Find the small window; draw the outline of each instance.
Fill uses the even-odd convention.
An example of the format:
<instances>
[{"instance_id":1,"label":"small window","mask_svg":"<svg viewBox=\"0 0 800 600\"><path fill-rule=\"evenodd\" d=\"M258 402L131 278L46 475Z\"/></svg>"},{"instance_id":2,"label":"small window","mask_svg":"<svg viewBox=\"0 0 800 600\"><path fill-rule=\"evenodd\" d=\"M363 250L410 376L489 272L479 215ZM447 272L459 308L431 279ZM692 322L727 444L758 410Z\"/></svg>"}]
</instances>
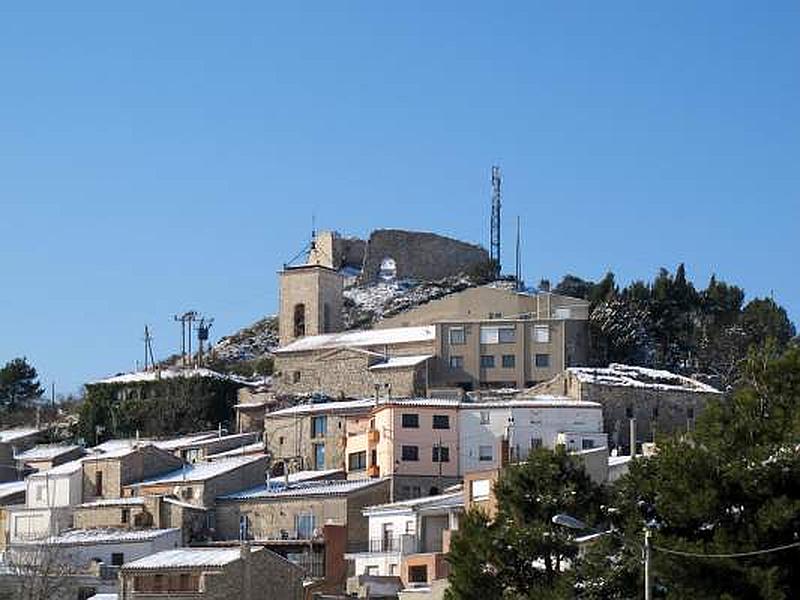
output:
<instances>
[{"instance_id":1,"label":"small window","mask_svg":"<svg viewBox=\"0 0 800 600\"><path fill-rule=\"evenodd\" d=\"M112 553L111 556L111 564L114 566L122 566L124 563L124 553L119 552L121 553Z\"/></svg>"},{"instance_id":2,"label":"small window","mask_svg":"<svg viewBox=\"0 0 800 600\"><path fill-rule=\"evenodd\" d=\"M494 368L495 364L495 357L492 355L481 355L480 360L480 364L481 368Z\"/></svg>"},{"instance_id":3,"label":"small window","mask_svg":"<svg viewBox=\"0 0 800 600\"><path fill-rule=\"evenodd\" d=\"M292 375L292 382L296 384L300 382L301 380L301 372L299 371L294 371Z\"/></svg>"},{"instance_id":4,"label":"small window","mask_svg":"<svg viewBox=\"0 0 800 600\"><path fill-rule=\"evenodd\" d=\"M449 358L449 365L451 369L463 369L464 363L463 356L452 356L452 354Z\"/></svg>"},{"instance_id":5,"label":"small window","mask_svg":"<svg viewBox=\"0 0 800 600\"><path fill-rule=\"evenodd\" d=\"M427 572L427 565L421 565L417 566L408 566L408 578L410 583L427 583L428 579Z\"/></svg>"},{"instance_id":6,"label":"small window","mask_svg":"<svg viewBox=\"0 0 800 600\"><path fill-rule=\"evenodd\" d=\"M366 469L366 451L359 451L361 452L352 453L348 455L348 471L360 471Z\"/></svg>"},{"instance_id":7,"label":"small window","mask_svg":"<svg viewBox=\"0 0 800 600\"><path fill-rule=\"evenodd\" d=\"M324 437L326 433L327 429L327 420L326 416L319 416L311 418L311 437L313 438Z\"/></svg>"},{"instance_id":8,"label":"small window","mask_svg":"<svg viewBox=\"0 0 800 600\"><path fill-rule=\"evenodd\" d=\"M315 516L313 513L297 514L295 520L297 536L298 539L309 540L314 537L315 520Z\"/></svg>"},{"instance_id":9,"label":"small window","mask_svg":"<svg viewBox=\"0 0 800 600\"><path fill-rule=\"evenodd\" d=\"M434 446L432 450L432 462L449 462L449 448L446 446Z\"/></svg>"},{"instance_id":10,"label":"small window","mask_svg":"<svg viewBox=\"0 0 800 600\"><path fill-rule=\"evenodd\" d=\"M592 439L582 439L582 449L584 450L593 449L595 446L595 441Z\"/></svg>"},{"instance_id":11,"label":"small window","mask_svg":"<svg viewBox=\"0 0 800 600\"><path fill-rule=\"evenodd\" d=\"M379 567L376 565L366 565L365 568L365 574L369 576L378 576L379 574Z\"/></svg>"},{"instance_id":12,"label":"small window","mask_svg":"<svg viewBox=\"0 0 800 600\"><path fill-rule=\"evenodd\" d=\"M515 331L516 331L514 327L500 327L498 333L499 343L515 343Z\"/></svg>"},{"instance_id":13,"label":"small window","mask_svg":"<svg viewBox=\"0 0 800 600\"><path fill-rule=\"evenodd\" d=\"M688 407L687 408L687 418L690 419L694 419L694 407L690 407L692 406Z\"/></svg>"},{"instance_id":14,"label":"small window","mask_svg":"<svg viewBox=\"0 0 800 600\"><path fill-rule=\"evenodd\" d=\"M325 469L325 445L321 443L314 445L314 466L315 470L321 470Z\"/></svg>"},{"instance_id":15,"label":"small window","mask_svg":"<svg viewBox=\"0 0 800 600\"><path fill-rule=\"evenodd\" d=\"M480 327L480 344L495 344L499 343L499 327Z\"/></svg>"},{"instance_id":16,"label":"small window","mask_svg":"<svg viewBox=\"0 0 800 600\"><path fill-rule=\"evenodd\" d=\"M530 444L530 448L532 451L543 447L543 439L540 437L534 437L536 438L531 438Z\"/></svg>"},{"instance_id":17,"label":"small window","mask_svg":"<svg viewBox=\"0 0 800 600\"><path fill-rule=\"evenodd\" d=\"M451 327L448 331L450 345L461 345L466 343L466 339L465 330L463 327Z\"/></svg>"},{"instance_id":18,"label":"small window","mask_svg":"<svg viewBox=\"0 0 800 600\"><path fill-rule=\"evenodd\" d=\"M479 501L489 499L491 488L491 481L487 479L484 480L473 480L471 483L471 492L472 500Z\"/></svg>"},{"instance_id":19,"label":"small window","mask_svg":"<svg viewBox=\"0 0 800 600\"><path fill-rule=\"evenodd\" d=\"M103 496L103 472L98 470L95 474L95 496Z\"/></svg>"},{"instance_id":20,"label":"small window","mask_svg":"<svg viewBox=\"0 0 800 600\"><path fill-rule=\"evenodd\" d=\"M303 337L305 334L305 305L301 303L294 306L294 323L293 332L295 338Z\"/></svg>"},{"instance_id":21,"label":"small window","mask_svg":"<svg viewBox=\"0 0 800 600\"><path fill-rule=\"evenodd\" d=\"M533 335L535 343L550 343L550 330L549 325L535 325L533 328Z\"/></svg>"},{"instance_id":22,"label":"small window","mask_svg":"<svg viewBox=\"0 0 800 600\"><path fill-rule=\"evenodd\" d=\"M419 450L418 446L410 446L402 445L402 461L419 461Z\"/></svg>"},{"instance_id":23,"label":"small window","mask_svg":"<svg viewBox=\"0 0 800 600\"><path fill-rule=\"evenodd\" d=\"M480 424L489 424L490 422L490 411L480 411Z\"/></svg>"},{"instance_id":24,"label":"small window","mask_svg":"<svg viewBox=\"0 0 800 600\"><path fill-rule=\"evenodd\" d=\"M493 447L490 445L479 445L479 461L493 461Z\"/></svg>"},{"instance_id":25,"label":"small window","mask_svg":"<svg viewBox=\"0 0 800 600\"><path fill-rule=\"evenodd\" d=\"M502 355L502 368L515 368L515 355Z\"/></svg>"},{"instance_id":26,"label":"small window","mask_svg":"<svg viewBox=\"0 0 800 600\"><path fill-rule=\"evenodd\" d=\"M281 445L281 447L284 443L284 438L283 436L279 436L279 445Z\"/></svg>"},{"instance_id":27,"label":"small window","mask_svg":"<svg viewBox=\"0 0 800 600\"><path fill-rule=\"evenodd\" d=\"M121 523L126 524L130 522L130 509L128 508L124 508L122 509L121 510Z\"/></svg>"},{"instance_id":28,"label":"small window","mask_svg":"<svg viewBox=\"0 0 800 600\"><path fill-rule=\"evenodd\" d=\"M546 368L550 366L550 354L540 354L536 353L535 356L535 366L538 368Z\"/></svg>"},{"instance_id":29,"label":"small window","mask_svg":"<svg viewBox=\"0 0 800 600\"><path fill-rule=\"evenodd\" d=\"M415 413L403 413L402 416L402 428L419 428L419 415Z\"/></svg>"},{"instance_id":30,"label":"small window","mask_svg":"<svg viewBox=\"0 0 800 600\"><path fill-rule=\"evenodd\" d=\"M449 415L433 415L433 429L449 429Z\"/></svg>"},{"instance_id":31,"label":"small window","mask_svg":"<svg viewBox=\"0 0 800 600\"><path fill-rule=\"evenodd\" d=\"M184 498L187 499L193 499L194 497L194 488L190 486L185 488L184 487L183 494Z\"/></svg>"}]
</instances>

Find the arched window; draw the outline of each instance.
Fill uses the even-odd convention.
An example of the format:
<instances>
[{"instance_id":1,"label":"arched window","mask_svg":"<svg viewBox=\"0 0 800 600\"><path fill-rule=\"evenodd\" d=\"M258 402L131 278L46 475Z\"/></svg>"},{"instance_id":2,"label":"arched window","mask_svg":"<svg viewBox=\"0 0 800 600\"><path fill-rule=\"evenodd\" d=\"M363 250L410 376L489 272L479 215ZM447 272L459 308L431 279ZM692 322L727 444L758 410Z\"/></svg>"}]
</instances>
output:
<instances>
[{"instance_id":1,"label":"arched window","mask_svg":"<svg viewBox=\"0 0 800 600\"><path fill-rule=\"evenodd\" d=\"M294 317L293 321L294 325L294 337L303 337L305 334L306 325L305 308L305 304L301 303L294 306Z\"/></svg>"},{"instance_id":2,"label":"arched window","mask_svg":"<svg viewBox=\"0 0 800 600\"><path fill-rule=\"evenodd\" d=\"M395 260L391 257L385 257L381 263L379 273L378 275L380 280L385 281L395 281L397 274L397 265Z\"/></svg>"}]
</instances>

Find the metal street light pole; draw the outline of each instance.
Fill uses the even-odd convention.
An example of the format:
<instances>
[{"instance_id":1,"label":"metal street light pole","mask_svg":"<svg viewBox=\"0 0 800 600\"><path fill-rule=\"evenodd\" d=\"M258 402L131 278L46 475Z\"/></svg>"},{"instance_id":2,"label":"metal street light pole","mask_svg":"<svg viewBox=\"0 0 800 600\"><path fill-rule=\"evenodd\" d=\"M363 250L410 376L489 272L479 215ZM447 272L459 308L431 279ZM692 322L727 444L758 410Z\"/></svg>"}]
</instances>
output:
<instances>
[{"instance_id":1,"label":"metal street light pole","mask_svg":"<svg viewBox=\"0 0 800 600\"><path fill-rule=\"evenodd\" d=\"M652 600L651 571L651 531L645 526L644 533L644 600Z\"/></svg>"}]
</instances>

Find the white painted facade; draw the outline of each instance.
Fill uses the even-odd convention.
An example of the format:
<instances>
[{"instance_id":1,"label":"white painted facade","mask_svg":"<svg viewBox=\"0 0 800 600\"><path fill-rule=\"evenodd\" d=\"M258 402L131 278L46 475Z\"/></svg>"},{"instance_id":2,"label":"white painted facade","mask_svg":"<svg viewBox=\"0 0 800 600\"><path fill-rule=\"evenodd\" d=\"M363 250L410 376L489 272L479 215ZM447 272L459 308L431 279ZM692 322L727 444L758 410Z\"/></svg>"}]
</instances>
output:
<instances>
[{"instance_id":1,"label":"white painted facade","mask_svg":"<svg viewBox=\"0 0 800 600\"><path fill-rule=\"evenodd\" d=\"M402 556L423 552L441 551L442 534L445 529L453 530L458 528L458 518L463 509L463 491L366 508L363 514L368 517L369 527L369 538L367 546L363 552L347 554L347 559L354 561L354 575L399 576Z\"/></svg>"},{"instance_id":2,"label":"white painted facade","mask_svg":"<svg viewBox=\"0 0 800 600\"><path fill-rule=\"evenodd\" d=\"M532 449L539 446L551 449L563 443L569 451L607 446L607 436L603 431L602 408L599 403L579 401L556 397L527 400L515 400L500 402L477 402L473 404L463 403L459 411L460 458L463 473L500 468L502 441L507 438L514 460L524 460Z\"/></svg>"},{"instance_id":3,"label":"white painted facade","mask_svg":"<svg viewBox=\"0 0 800 600\"><path fill-rule=\"evenodd\" d=\"M42 538L59 533L72 526L72 515L74 507L82 502L82 467L80 461L73 461L46 471L32 474L27 478L26 503L24 507L10 509L7 523L8 531L8 538L11 543Z\"/></svg>"}]
</instances>

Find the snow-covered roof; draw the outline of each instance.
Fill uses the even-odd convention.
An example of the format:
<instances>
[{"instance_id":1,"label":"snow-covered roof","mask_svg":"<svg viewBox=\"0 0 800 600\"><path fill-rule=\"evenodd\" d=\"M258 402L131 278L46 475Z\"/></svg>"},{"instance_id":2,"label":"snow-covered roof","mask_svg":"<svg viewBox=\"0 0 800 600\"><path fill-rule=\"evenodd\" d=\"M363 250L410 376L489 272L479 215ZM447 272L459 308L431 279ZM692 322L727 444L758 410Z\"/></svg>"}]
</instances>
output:
<instances>
[{"instance_id":1,"label":"snow-covered roof","mask_svg":"<svg viewBox=\"0 0 800 600\"><path fill-rule=\"evenodd\" d=\"M375 405L374 399L360 399L356 400L337 401L314 403L301 404L270 412L265 415L266 418L280 417L285 416L302 414L360 412L366 412L372 409Z\"/></svg>"},{"instance_id":2,"label":"snow-covered roof","mask_svg":"<svg viewBox=\"0 0 800 600\"><path fill-rule=\"evenodd\" d=\"M48 444L38 445L15 455L16 460L27 461L51 460L57 457L74 451L80 447L76 445Z\"/></svg>"},{"instance_id":3,"label":"snow-covered roof","mask_svg":"<svg viewBox=\"0 0 800 600\"><path fill-rule=\"evenodd\" d=\"M412 367L418 365L433 357L431 355L415 355L411 356L397 356L388 358L385 362L378 363L368 368L371 370L377 370Z\"/></svg>"},{"instance_id":4,"label":"snow-covered roof","mask_svg":"<svg viewBox=\"0 0 800 600\"><path fill-rule=\"evenodd\" d=\"M344 495L373 486L385 480L379 479L341 480L329 480L307 481L291 483L287 488L281 479L273 479L269 486L265 484L246 490L223 496L219 499L228 500L267 499L318 496L337 496Z\"/></svg>"},{"instance_id":5,"label":"snow-covered roof","mask_svg":"<svg viewBox=\"0 0 800 600\"><path fill-rule=\"evenodd\" d=\"M363 347L388 345L408 343L431 342L435 341L435 326L418 326L416 327L407 327L367 330L359 330L303 337L281 348L277 349L275 353L301 352L332 348L349 347Z\"/></svg>"},{"instance_id":6,"label":"snow-covered roof","mask_svg":"<svg viewBox=\"0 0 800 600\"><path fill-rule=\"evenodd\" d=\"M240 559L241 553L239 548L181 548L172 550L165 550L122 565L124 570L138 570L184 568L208 568L221 567Z\"/></svg>"},{"instance_id":7,"label":"snow-covered roof","mask_svg":"<svg viewBox=\"0 0 800 600\"><path fill-rule=\"evenodd\" d=\"M171 535L180 534L180 528L158 529L142 529L136 530L117 528L96 528L94 529L81 529L67 530L56 536L46 539L46 543L57 545L89 545L109 543L134 542L140 542L149 541Z\"/></svg>"},{"instance_id":8,"label":"snow-covered roof","mask_svg":"<svg viewBox=\"0 0 800 600\"><path fill-rule=\"evenodd\" d=\"M118 600L120 596L116 593L99 593L91 596L86 599L88 600Z\"/></svg>"},{"instance_id":9,"label":"snow-covered roof","mask_svg":"<svg viewBox=\"0 0 800 600\"><path fill-rule=\"evenodd\" d=\"M205 440L214 439L218 438L219 436L218 432L214 431L215 432L204 432L163 440L156 440L152 442L155 446L168 451L172 451L194 445Z\"/></svg>"},{"instance_id":10,"label":"snow-covered roof","mask_svg":"<svg viewBox=\"0 0 800 600\"><path fill-rule=\"evenodd\" d=\"M528 408L532 409L547 408L562 408L593 409L602 410L602 405L596 402L576 400L565 396L546 396L539 395L504 401L503 400L487 401L464 402L460 405L462 409L473 409L478 410L483 409L506 408Z\"/></svg>"},{"instance_id":11,"label":"snow-covered roof","mask_svg":"<svg viewBox=\"0 0 800 600\"><path fill-rule=\"evenodd\" d=\"M51 468L44 471L39 471L28 476L30 477L50 477L67 475L71 475L81 470L82 469L83 459L76 459Z\"/></svg>"},{"instance_id":12,"label":"snow-covered roof","mask_svg":"<svg viewBox=\"0 0 800 600\"><path fill-rule=\"evenodd\" d=\"M121 498L115 498L101 499L80 504L78 508L90 508L113 507L120 506L118 507L133 506L143 506L146 500L142 497L123 497Z\"/></svg>"},{"instance_id":13,"label":"snow-covered roof","mask_svg":"<svg viewBox=\"0 0 800 600\"><path fill-rule=\"evenodd\" d=\"M7 443L39 433L39 430L35 428L23 427L1 430L0 433L0 443Z\"/></svg>"},{"instance_id":14,"label":"snow-covered roof","mask_svg":"<svg viewBox=\"0 0 800 600\"><path fill-rule=\"evenodd\" d=\"M173 498L169 497L164 497L163 500L166 503L188 509L202 511L208 511L208 508L196 505Z\"/></svg>"},{"instance_id":15,"label":"snow-covered roof","mask_svg":"<svg viewBox=\"0 0 800 600\"><path fill-rule=\"evenodd\" d=\"M456 508L464 506L464 493L460 490L455 492L437 495L366 507L363 512L366 515L383 512L432 510L442 508Z\"/></svg>"},{"instance_id":16,"label":"snow-covered roof","mask_svg":"<svg viewBox=\"0 0 800 600\"><path fill-rule=\"evenodd\" d=\"M205 455L207 460L216 460L233 456L246 455L250 455L265 451L264 443L260 441L252 443L218 453Z\"/></svg>"},{"instance_id":17,"label":"snow-covered roof","mask_svg":"<svg viewBox=\"0 0 800 600\"><path fill-rule=\"evenodd\" d=\"M220 436L216 436L198 440L192 443L183 444L183 447L187 447L198 448L215 444L221 441L239 441L244 442L255 439L257 438L257 434L253 432L248 433L243 433Z\"/></svg>"},{"instance_id":18,"label":"snow-covered roof","mask_svg":"<svg viewBox=\"0 0 800 600\"><path fill-rule=\"evenodd\" d=\"M140 383L157 381L166 379L185 378L208 378L231 381L246 386L257 385L244 378L215 371L205 368L195 368L185 369L181 369L161 369L154 371L142 371L115 375L111 377L90 382L86 385L109 384Z\"/></svg>"},{"instance_id":19,"label":"snow-covered roof","mask_svg":"<svg viewBox=\"0 0 800 600\"><path fill-rule=\"evenodd\" d=\"M25 492L27 487L26 481L12 481L10 482L0 483L0 499L6 498L12 496L21 492Z\"/></svg>"},{"instance_id":20,"label":"snow-covered roof","mask_svg":"<svg viewBox=\"0 0 800 600\"><path fill-rule=\"evenodd\" d=\"M685 391L720 394L721 392L715 388L694 379L663 370L653 369L616 363L612 363L605 368L571 367L566 370L581 382L611 386L645 388L658 390L677 391Z\"/></svg>"},{"instance_id":21,"label":"snow-covered roof","mask_svg":"<svg viewBox=\"0 0 800 600\"><path fill-rule=\"evenodd\" d=\"M140 486L161 484L205 481L252 463L263 459L263 456L239 456L211 462L199 462L192 464L188 464L183 467L162 475L129 485Z\"/></svg>"}]
</instances>

